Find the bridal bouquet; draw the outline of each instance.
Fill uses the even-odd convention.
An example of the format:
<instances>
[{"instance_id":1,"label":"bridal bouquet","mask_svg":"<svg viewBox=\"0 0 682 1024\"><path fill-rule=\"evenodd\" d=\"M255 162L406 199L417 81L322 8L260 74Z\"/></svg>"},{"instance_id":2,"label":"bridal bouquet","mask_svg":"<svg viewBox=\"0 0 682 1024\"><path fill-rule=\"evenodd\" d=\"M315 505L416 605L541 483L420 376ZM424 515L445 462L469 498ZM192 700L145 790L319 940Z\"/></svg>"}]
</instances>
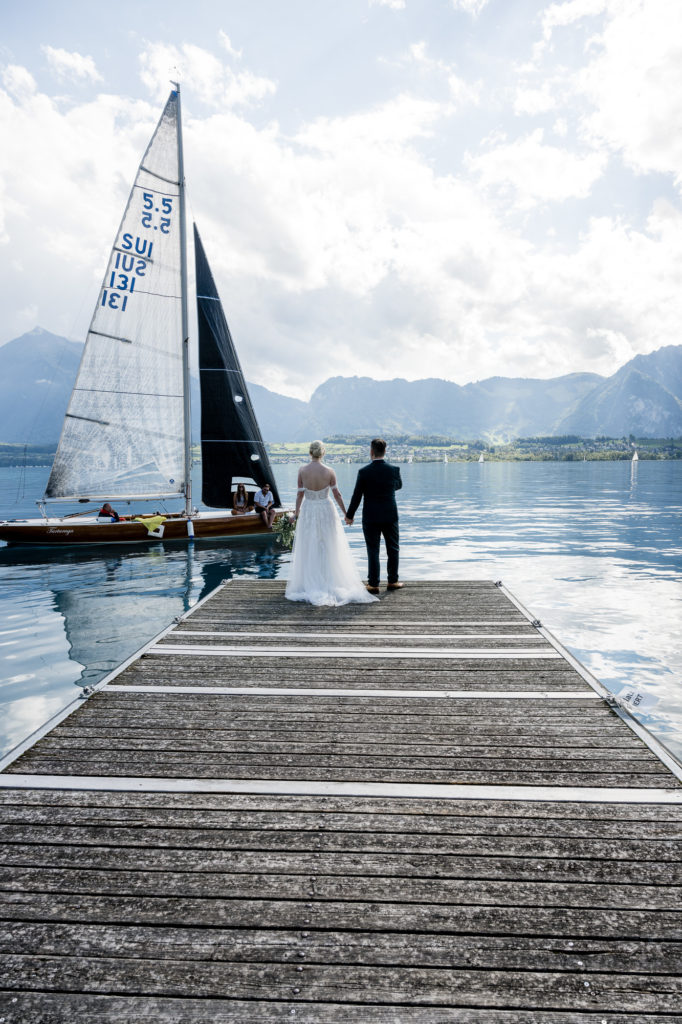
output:
<instances>
[{"instance_id":1,"label":"bridal bouquet","mask_svg":"<svg viewBox=\"0 0 682 1024\"><path fill-rule=\"evenodd\" d=\"M284 512L275 522L272 528L274 533L276 533L281 544L286 548L291 549L293 545L294 536L296 525L296 518L292 513Z\"/></svg>"}]
</instances>

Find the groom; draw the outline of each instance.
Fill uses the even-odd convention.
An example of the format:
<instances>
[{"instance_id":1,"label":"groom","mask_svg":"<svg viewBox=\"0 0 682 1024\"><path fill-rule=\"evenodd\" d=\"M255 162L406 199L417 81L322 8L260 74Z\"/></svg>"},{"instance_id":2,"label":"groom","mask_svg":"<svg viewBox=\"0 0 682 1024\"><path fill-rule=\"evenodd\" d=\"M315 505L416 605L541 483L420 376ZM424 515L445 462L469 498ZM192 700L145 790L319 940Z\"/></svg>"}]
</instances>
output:
<instances>
[{"instance_id":1,"label":"groom","mask_svg":"<svg viewBox=\"0 0 682 1024\"><path fill-rule=\"evenodd\" d=\"M347 512L345 523L352 526L356 509L364 498L362 522L368 557L368 592L379 594L380 562L380 544L382 533L386 544L388 590L397 590L404 586L398 580L399 538L398 514L394 492L402 487L399 467L390 466L385 460L386 442L382 439L372 439L370 450L371 463L359 470L355 488Z\"/></svg>"}]
</instances>

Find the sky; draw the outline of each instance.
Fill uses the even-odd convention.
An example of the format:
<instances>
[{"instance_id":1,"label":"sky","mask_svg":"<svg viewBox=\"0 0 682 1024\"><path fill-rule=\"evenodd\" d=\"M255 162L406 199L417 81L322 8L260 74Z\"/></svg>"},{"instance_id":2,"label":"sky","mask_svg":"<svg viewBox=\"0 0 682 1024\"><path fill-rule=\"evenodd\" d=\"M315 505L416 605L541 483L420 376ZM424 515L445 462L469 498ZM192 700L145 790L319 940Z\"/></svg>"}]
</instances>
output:
<instances>
[{"instance_id":1,"label":"sky","mask_svg":"<svg viewBox=\"0 0 682 1024\"><path fill-rule=\"evenodd\" d=\"M182 84L185 161L189 214L199 226L246 377L278 392L306 399L317 385L333 375L417 379L441 377L463 384L495 375L548 378L580 370L609 375L635 355L682 341L682 3L676 0L216 0L99 3L92 0L0 0L0 345L38 326L77 341L84 338L131 182L174 79Z\"/></svg>"}]
</instances>

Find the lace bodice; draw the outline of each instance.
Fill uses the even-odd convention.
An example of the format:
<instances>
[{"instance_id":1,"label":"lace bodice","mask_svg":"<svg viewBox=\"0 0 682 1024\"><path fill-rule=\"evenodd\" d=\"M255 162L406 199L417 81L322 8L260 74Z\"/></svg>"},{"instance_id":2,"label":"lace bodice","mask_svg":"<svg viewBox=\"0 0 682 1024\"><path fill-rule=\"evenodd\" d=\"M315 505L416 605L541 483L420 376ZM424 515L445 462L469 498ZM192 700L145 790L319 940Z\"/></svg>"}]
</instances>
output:
<instances>
[{"instance_id":1,"label":"lace bodice","mask_svg":"<svg viewBox=\"0 0 682 1024\"><path fill-rule=\"evenodd\" d=\"M328 486L318 490L312 490L304 487L304 496L306 501L319 501L327 499L329 496L330 487Z\"/></svg>"}]
</instances>

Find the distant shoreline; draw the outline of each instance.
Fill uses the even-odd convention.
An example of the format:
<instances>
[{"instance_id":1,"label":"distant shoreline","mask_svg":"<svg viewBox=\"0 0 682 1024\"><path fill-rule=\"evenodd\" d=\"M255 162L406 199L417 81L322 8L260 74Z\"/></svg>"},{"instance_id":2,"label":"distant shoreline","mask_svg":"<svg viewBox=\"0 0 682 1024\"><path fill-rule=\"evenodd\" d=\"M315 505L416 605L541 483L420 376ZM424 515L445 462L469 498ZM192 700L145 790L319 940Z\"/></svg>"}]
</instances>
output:
<instances>
[{"instance_id":1,"label":"distant shoreline","mask_svg":"<svg viewBox=\"0 0 682 1024\"><path fill-rule=\"evenodd\" d=\"M413 437L384 435L389 445L389 459L398 463L479 462L481 454L486 462L550 461L557 462L596 461L630 461L637 450L639 461L682 460L682 438L580 438L573 436L522 438L509 442L464 441L443 437ZM35 468L51 466L58 444L29 445L0 442L0 467ZM366 462L370 437L336 435L325 440L328 462ZM308 460L308 442L265 442L272 464L297 463ZM192 453L194 462L201 462L200 445L194 445Z\"/></svg>"},{"instance_id":2,"label":"distant shoreline","mask_svg":"<svg viewBox=\"0 0 682 1024\"><path fill-rule=\"evenodd\" d=\"M465 441L442 437L412 437L384 435L388 443L388 458L397 463L479 462L482 455L485 462L551 461L555 462L594 461L631 461L636 450L639 460L682 460L682 438L581 438L571 435L522 438L507 442ZM326 461L331 462L365 462L371 437L345 436L337 435L324 440L327 447ZM305 461L308 457L308 442L268 443L269 458L273 464Z\"/></svg>"}]
</instances>

